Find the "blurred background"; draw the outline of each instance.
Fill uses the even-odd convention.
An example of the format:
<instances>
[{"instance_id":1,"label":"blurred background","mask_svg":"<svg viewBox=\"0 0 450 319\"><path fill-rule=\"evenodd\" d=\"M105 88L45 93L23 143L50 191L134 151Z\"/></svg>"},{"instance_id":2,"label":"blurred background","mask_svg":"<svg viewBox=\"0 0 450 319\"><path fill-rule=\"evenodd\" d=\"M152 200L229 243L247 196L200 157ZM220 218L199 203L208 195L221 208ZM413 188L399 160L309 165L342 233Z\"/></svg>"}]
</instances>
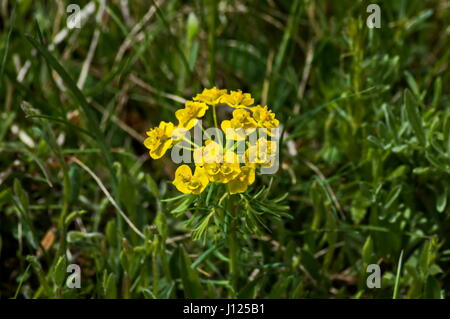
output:
<instances>
[{"instance_id":1,"label":"blurred background","mask_svg":"<svg viewBox=\"0 0 450 319\"><path fill-rule=\"evenodd\" d=\"M206 86L240 90L251 93L257 103L270 106L285 127L281 149L281 168L275 176L261 176L248 192L256 193L261 185L270 185L270 198L288 195L284 201L291 218L267 219L265 231L243 237L240 264L240 289L235 296L245 298L444 298L449 296L450 226L450 71L450 2L443 0L376 1L380 9L380 28L367 27L369 1L248 0L62 1L0 0L0 298L125 298L226 297L230 288L224 244L216 235L217 225L209 225L204 240L192 240L192 227L184 222L190 213L186 208L165 199L180 195L170 183L176 166L167 158L152 161L142 143L147 130L163 120L175 122L174 112ZM76 263L82 268L81 289L71 289L65 286L66 265ZM381 266L381 288L371 289L366 285L368 264ZM137 229L132 229L119 210L123 211Z\"/></svg>"}]
</instances>

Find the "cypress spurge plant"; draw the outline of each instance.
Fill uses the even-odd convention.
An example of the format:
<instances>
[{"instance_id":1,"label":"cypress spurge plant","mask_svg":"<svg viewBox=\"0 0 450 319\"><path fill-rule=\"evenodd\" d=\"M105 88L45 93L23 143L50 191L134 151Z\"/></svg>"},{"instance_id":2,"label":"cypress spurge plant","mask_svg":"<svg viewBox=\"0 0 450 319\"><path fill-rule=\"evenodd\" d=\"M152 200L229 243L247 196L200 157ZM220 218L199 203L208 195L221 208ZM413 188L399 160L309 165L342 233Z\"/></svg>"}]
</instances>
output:
<instances>
[{"instance_id":1,"label":"cypress spurge plant","mask_svg":"<svg viewBox=\"0 0 450 319\"><path fill-rule=\"evenodd\" d=\"M240 249L254 234L260 234L264 230L271 232L265 216L277 218L290 217L286 212L288 207L282 204L285 196L269 199L271 179L268 186L255 183L258 169L264 174L264 169L277 168L279 144L278 139L280 122L276 119L276 115L266 106L254 105L254 100L249 93L244 93L240 90L230 91L214 87L203 91L185 103L185 107L176 111L175 116L178 121L177 125L170 122L163 122L148 131L144 144L149 150L149 155L154 159L159 159L171 149L171 158L178 163L185 162L176 169L173 185L184 194L164 201L173 203L173 213L179 217L185 215L189 218L184 222L192 231L193 240L204 239L209 236L220 246L228 246L228 258L224 258L228 262L230 297L237 297L239 286L241 263L244 264ZM205 129L204 125L208 116L215 127ZM191 140L191 130L194 130L194 140ZM221 119L218 115L223 115L227 119Z\"/></svg>"}]
</instances>

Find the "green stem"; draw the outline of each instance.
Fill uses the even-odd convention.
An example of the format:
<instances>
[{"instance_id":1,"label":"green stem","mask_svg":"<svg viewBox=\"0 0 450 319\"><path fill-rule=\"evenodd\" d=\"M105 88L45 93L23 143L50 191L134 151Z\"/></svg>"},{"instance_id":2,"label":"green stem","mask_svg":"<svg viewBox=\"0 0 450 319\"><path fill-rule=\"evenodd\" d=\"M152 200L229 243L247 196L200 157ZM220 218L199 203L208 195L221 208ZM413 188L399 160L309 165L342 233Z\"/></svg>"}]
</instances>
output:
<instances>
[{"instance_id":1,"label":"green stem","mask_svg":"<svg viewBox=\"0 0 450 319\"><path fill-rule=\"evenodd\" d=\"M55 295L56 293L56 297L57 299L61 299L63 298L62 294L62 290L61 287L57 287L56 290Z\"/></svg>"},{"instance_id":2,"label":"green stem","mask_svg":"<svg viewBox=\"0 0 450 319\"><path fill-rule=\"evenodd\" d=\"M237 247L235 232L231 231L229 235L229 266L231 278L231 287L233 288L233 292L231 297L236 297L237 290L238 268L237 266L238 246Z\"/></svg>"},{"instance_id":3,"label":"green stem","mask_svg":"<svg viewBox=\"0 0 450 319\"><path fill-rule=\"evenodd\" d=\"M195 147L193 148L198 148L201 147L190 140L188 139L187 139L184 135L182 139L193 146Z\"/></svg>"},{"instance_id":4,"label":"green stem","mask_svg":"<svg viewBox=\"0 0 450 319\"><path fill-rule=\"evenodd\" d=\"M153 281L153 294L156 296L158 296L158 281L159 277L157 259L157 253L156 249L153 253L152 258L152 263Z\"/></svg>"},{"instance_id":5,"label":"green stem","mask_svg":"<svg viewBox=\"0 0 450 319\"><path fill-rule=\"evenodd\" d=\"M217 121L216 106L217 105L213 105L213 117L215 128L219 129L218 123Z\"/></svg>"},{"instance_id":6,"label":"green stem","mask_svg":"<svg viewBox=\"0 0 450 319\"><path fill-rule=\"evenodd\" d=\"M236 207L233 202L234 198L230 197L230 209L232 217L231 218L230 226L228 230L229 257L229 265L230 281L233 292L230 294L230 298L236 298L238 285L238 279L239 275L238 271L238 267L239 249L236 236L236 231L235 227L236 227L235 221L236 213Z\"/></svg>"}]
</instances>

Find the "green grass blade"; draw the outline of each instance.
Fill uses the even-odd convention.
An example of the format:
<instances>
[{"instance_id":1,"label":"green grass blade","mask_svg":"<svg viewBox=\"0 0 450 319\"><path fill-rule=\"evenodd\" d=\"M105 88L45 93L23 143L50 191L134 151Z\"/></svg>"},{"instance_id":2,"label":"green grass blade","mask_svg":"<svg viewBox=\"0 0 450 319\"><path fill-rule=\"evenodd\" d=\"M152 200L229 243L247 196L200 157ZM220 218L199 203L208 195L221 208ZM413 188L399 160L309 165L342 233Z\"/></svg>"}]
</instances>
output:
<instances>
[{"instance_id":1,"label":"green grass blade","mask_svg":"<svg viewBox=\"0 0 450 319\"><path fill-rule=\"evenodd\" d=\"M426 140L421 118L417 103L411 92L409 90L405 90L404 95L404 105L406 109L406 113L410 124L419 142L422 146L426 146Z\"/></svg>"},{"instance_id":2,"label":"green grass blade","mask_svg":"<svg viewBox=\"0 0 450 319\"><path fill-rule=\"evenodd\" d=\"M396 274L394 290L393 295L393 299L397 299L398 297L400 282L401 271L402 267L403 257L403 250L402 250L399 258L397 270Z\"/></svg>"},{"instance_id":3,"label":"green grass blade","mask_svg":"<svg viewBox=\"0 0 450 319\"><path fill-rule=\"evenodd\" d=\"M11 15L10 23L11 23L5 42L5 46L1 65L0 70L0 79L2 79L3 77L4 72L9 51L9 47L11 38L12 31L14 27L16 11L16 2L14 2L14 6ZM2 81L0 80L0 90L2 86Z\"/></svg>"}]
</instances>

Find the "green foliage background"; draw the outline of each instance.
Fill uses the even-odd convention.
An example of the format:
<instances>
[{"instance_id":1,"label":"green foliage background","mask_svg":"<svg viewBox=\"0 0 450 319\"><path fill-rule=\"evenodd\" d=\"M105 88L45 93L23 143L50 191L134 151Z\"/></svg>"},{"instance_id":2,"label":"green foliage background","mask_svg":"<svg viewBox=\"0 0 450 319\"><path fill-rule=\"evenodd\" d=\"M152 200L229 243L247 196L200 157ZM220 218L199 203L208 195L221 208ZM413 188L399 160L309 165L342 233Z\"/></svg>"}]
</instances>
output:
<instances>
[{"instance_id":1,"label":"green foliage background","mask_svg":"<svg viewBox=\"0 0 450 319\"><path fill-rule=\"evenodd\" d=\"M369 29L366 24L368 1L343 0L335 1L277 0L105 1L1 1L0 106L0 298L198 298L236 297L253 298L438 298L449 297L450 225L450 71L450 2L443 0L377 1L381 8L381 29ZM170 183L175 166L169 159L150 160L142 143L146 130L162 120L174 122L174 111L204 87L214 86L251 92L257 101L271 106L284 126L280 171L275 176L260 176L249 191L247 207L240 203L236 210L239 217L260 216L267 229L252 233L236 224L240 250L236 291L230 283L227 239L219 236L223 219L215 217L218 199L215 193L195 199L168 200L179 194ZM96 5L80 29L66 30L67 4ZM82 288L69 290L65 285L67 263L80 264L82 271ZM383 275L380 290L366 287L366 265L379 264ZM270 218L265 215L280 210L291 217ZM118 210L118 206L137 228L134 232ZM253 199L263 186L260 202Z\"/></svg>"}]
</instances>

